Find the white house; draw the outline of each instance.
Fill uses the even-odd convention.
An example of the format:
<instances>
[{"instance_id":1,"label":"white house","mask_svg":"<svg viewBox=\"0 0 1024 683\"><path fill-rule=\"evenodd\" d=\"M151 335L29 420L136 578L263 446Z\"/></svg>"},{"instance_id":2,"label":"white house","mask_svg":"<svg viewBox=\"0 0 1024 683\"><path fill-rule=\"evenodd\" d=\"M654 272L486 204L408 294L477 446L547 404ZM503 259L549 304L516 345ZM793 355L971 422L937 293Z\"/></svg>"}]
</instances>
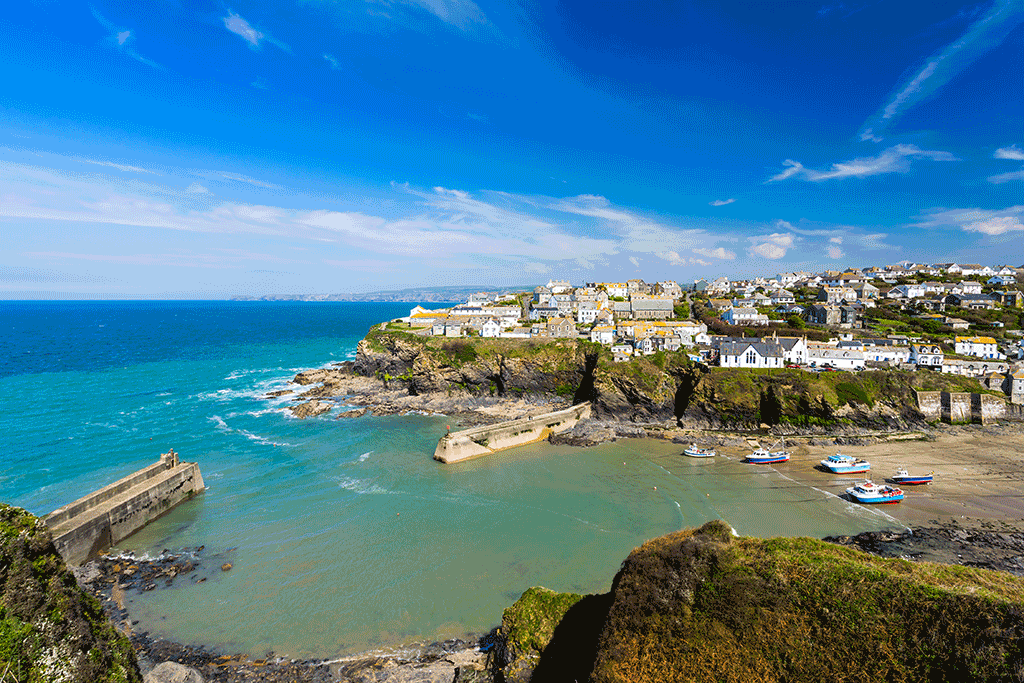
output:
<instances>
[{"instance_id":1,"label":"white house","mask_svg":"<svg viewBox=\"0 0 1024 683\"><path fill-rule=\"evenodd\" d=\"M906 299L921 298L925 296L927 292L925 286L918 284L906 284L904 285L898 285L889 290L886 296L889 298L898 299L902 298Z\"/></svg>"},{"instance_id":2,"label":"white house","mask_svg":"<svg viewBox=\"0 0 1024 683\"><path fill-rule=\"evenodd\" d=\"M808 349L806 337L778 337L776 339L783 348L784 362L788 364L796 364L803 365L808 363Z\"/></svg>"},{"instance_id":3,"label":"white house","mask_svg":"<svg viewBox=\"0 0 1024 683\"><path fill-rule=\"evenodd\" d=\"M591 329L590 338L592 342L608 345L614 344L615 336L615 328L611 326L596 326Z\"/></svg>"},{"instance_id":4,"label":"white house","mask_svg":"<svg viewBox=\"0 0 1024 683\"><path fill-rule=\"evenodd\" d=\"M599 308L595 304L589 303L581 303L577 309L577 323L584 324L591 324L596 320Z\"/></svg>"},{"instance_id":5,"label":"white house","mask_svg":"<svg viewBox=\"0 0 1024 683\"><path fill-rule=\"evenodd\" d=\"M731 307L722 314L721 319L726 322L732 325L752 325L759 326L768 324L768 316L759 313L755 308L739 308Z\"/></svg>"},{"instance_id":6,"label":"white house","mask_svg":"<svg viewBox=\"0 0 1024 683\"><path fill-rule=\"evenodd\" d=\"M910 359L910 349L907 347L884 345L886 346L870 346L865 348L864 355L866 361L882 362L887 362L894 365L897 364L908 363Z\"/></svg>"},{"instance_id":7,"label":"white house","mask_svg":"<svg viewBox=\"0 0 1024 683\"><path fill-rule=\"evenodd\" d=\"M561 294L572 290L572 287L568 280L552 280L547 283L546 288L553 294Z\"/></svg>"},{"instance_id":8,"label":"white house","mask_svg":"<svg viewBox=\"0 0 1024 683\"><path fill-rule=\"evenodd\" d=\"M784 362L783 350L781 345L775 340L768 339L758 341L724 342L720 344L719 364L723 367L771 368L781 368Z\"/></svg>"},{"instance_id":9,"label":"white house","mask_svg":"<svg viewBox=\"0 0 1024 683\"><path fill-rule=\"evenodd\" d=\"M481 337L494 338L499 336L502 330L502 328L498 321L493 318L490 318L481 325Z\"/></svg>"},{"instance_id":10,"label":"white house","mask_svg":"<svg viewBox=\"0 0 1024 683\"><path fill-rule=\"evenodd\" d=\"M982 287L981 283L974 281L960 281L951 291L951 293L970 294L980 295L982 292Z\"/></svg>"},{"instance_id":11,"label":"white house","mask_svg":"<svg viewBox=\"0 0 1024 683\"><path fill-rule=\"evenodd\" d=\"M918 365L918 367L927 367L937 369L942 367L944 359L944 354L940 346L928 344L911 344L910 349L910 362Z\"/></svg>"},{"instance_id":12,"label":"white house","mask_svg":"<svg viewBox=\"0 0 1024 683\"><path fill-rule=\"evenodd\" d=\"M830 366L837 369L846 370L862 370L865 366L864 352L860 350L817 345L808 345L808 362L813 366L819 367Z\"/></svg>"},{"instance_id":13,"label":"white house","mask_svg":"<svg viewBox=\"0 0 1024 683\"><path fill-rule=\"evenodd\" d=\"M987 284L992 285L1007 286L1016 284L1016 275L995 275L987 280Z\"/></svg>"},{"instance_id":14,"label":"white house","mask_svg":"<svg viewBox=\"0 0 1024 683\"><path fill-rule=\"evenodd\" d=\"M1000 359L1005 359L1004 355L999 353L998 348L998 344L994 338L978 336L974 337L966 337L956 336L954 348L956 354L972 356L981 358Z\"/></svg>"}]
</instances>

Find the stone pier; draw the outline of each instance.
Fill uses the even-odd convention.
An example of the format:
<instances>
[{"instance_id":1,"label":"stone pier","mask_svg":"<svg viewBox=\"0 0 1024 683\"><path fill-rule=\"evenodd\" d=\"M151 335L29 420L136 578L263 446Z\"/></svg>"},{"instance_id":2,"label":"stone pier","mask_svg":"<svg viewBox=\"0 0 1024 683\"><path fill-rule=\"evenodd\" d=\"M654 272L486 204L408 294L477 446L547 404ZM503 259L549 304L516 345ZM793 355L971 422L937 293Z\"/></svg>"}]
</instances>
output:
<instances>
[{"instance_id":1,"label":"stone pier","mask_svg":"<svg viewBox=\"0 0 1024 683\"><path fill-rule=\"evenodd\" d=\"M162 454L159 461L59 509L43 518L50 530L57 549L68 564L79 565L100 554L185 500L190 499L205 488L198 464L180 462L177 454L172 451Z\"/></svg>"},{"instance_id":2,"label":"stone pier","mask_svg":"<svg viewBox=\"0 0 1024 683\"><path fill-rule=\"evenodd\" d=\"M483 426L447 434L440 439L433 458L447 464L546 439L549 435L571 429L580 420L591 415L591 407L589 403L584 403L562 410L530 417Z\"/></svg>"}]
</instances>

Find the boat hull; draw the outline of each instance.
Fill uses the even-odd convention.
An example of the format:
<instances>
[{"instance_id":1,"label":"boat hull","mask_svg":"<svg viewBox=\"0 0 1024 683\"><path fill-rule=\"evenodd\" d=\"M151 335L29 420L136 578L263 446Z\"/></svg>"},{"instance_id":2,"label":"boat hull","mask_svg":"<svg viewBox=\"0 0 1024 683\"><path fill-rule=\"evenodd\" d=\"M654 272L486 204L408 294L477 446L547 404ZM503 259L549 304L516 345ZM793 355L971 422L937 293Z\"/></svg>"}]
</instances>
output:
<instances>
[{"instance_id":1,"label":"boat hull","mask_svg":"<svg viewBox=\"0 0 1024 683\"><path fill-rule=\"evenodd\" d=\"M849 495L857 502L863 504L896 504L903 500L904 496L901 494L897 496L885 497L864 496L862 497L852 493Z\"/></svg>"},{"instance_id":2,"label":"boat hull","mask_svg":"<svg viewBox=\"0 0 1024 683\"><path fill-rule=\"evenodd\" d=\"M752 464L769 464L785 462L790 459L789 454L778 456L770 456L760 457L748 456L745 461Z\"/></svg>"},{"instance_id":3,"label":"boat hull","mask_svg":"<svg viewBox=\"0 0 1024 683\"><path fill-rule=\"evenodd\" d=\"M689 457L698 458L712 458L717 454L713 451L708 452L696 451L692 451L689 449L683 451L683 454Z\"/></svg>"},{"instance_id":4,"label":"boat hull","mask_svg":"<svg viewBox=\"0 0 1024 683\"><path fill-rule=\"evenodd\" d=\"M933 475L915 476L902 477L898 476L892 477L892 482L903 485L919 485L931 483L933 480Z\"/></svg>"},{"instance_id":5,"label":"boat hull","mask_svg":"<svg viewBox=\"0 0 1024 683\"><path fill-rule=\"evenodd\" d=\"M831 465L823 463L823 466L833 473L838 474L850 474L868 472L870 469L870 465L860 466L854 466L844 467Z\"/></svg>"}]
</instances>

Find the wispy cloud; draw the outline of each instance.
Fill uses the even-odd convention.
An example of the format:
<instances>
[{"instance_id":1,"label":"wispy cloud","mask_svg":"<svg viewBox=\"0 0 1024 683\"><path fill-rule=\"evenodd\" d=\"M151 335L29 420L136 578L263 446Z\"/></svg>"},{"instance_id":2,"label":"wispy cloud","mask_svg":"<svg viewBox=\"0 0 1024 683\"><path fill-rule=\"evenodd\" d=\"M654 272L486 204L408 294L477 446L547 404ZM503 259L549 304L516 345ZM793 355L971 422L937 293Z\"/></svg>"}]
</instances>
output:
<instances>
[{"instance_id":1,"label":"wispy cloud","mask_svg":"<svg viewBox=\"0 0 1024 683\"><path fill-rule=\"evenodd\" d=\"M114 168L121 171L128 172L137 173L159 175L155 172L144 168L125 164L121 164L109 161L92 159L81 157L72 157L73 160L78 162Z\"/></svg>"},{"instance_id":2,"label":"wispy cloud","mask_svg":"<svg viewBox=\"0 0 1024 683\"><path fill-rule=\"evenodd\" d=\"M736 258L736 253L722 247L718 247L714 249L700 248L692 249L693 253L706 257L727 260L732 260Z\"/></svg>"},{"instance_id":3,"label":"wispy cloud","mask_svg":"<svg viewBox=\"0 0 1024 683\"><path fill-rule=\"evenodd\" d=\"M483 25L488 23L486 16L479 6L470 0L392 0L399 4L424 10L445 22L462 30L469 30L478 25Z\"/></svg>"},{"instance_id":4,"label":"wispy cloud","mask_svg":"<svg viewBox=\"0 0 1024 683\"><path fill-rule=\"evenodd\" d=\"M237 173L229 172L218 172L217 175L226 179L241 182L268 189L280 190L285 188L281 186Z\"/></svg>"},{"instance_id":5,"label":"wispy cloud","mask_svg":"<svg viewBox=\"0 0 1024 683\"><path fill-rule=\"evenodd\" d=\"M914 225L920 227L956 227L968 232L975 232L993 236L1024 230L1024 224L1021 219L1024 215L1024 206L1019 205L1000 210L974 209L935 209L925 214L922 221Z\"/></svg>"},{"instance_id":6,"label":"wispy cloud","mask_svg":"<svg viewBox=\"0 0 1024 683\"><path fill-rule=\"evenodd\" d=\"M992 156L997 159L1024 161L1024 150L1018 148L1016 144L1006 147L997 149Z\"/></svg>"},{"instance_id":7,"label":"wispy cloud","mask_svg":"<svg viewBox=\"0 0 1024 683\"><path fill-rule=\"evenodd\" d=\"M829 239L829 244L825 250L826 254L829 258L834 260L842 258L845 254L840 246L843 242L843 236L836 236Z\"/></svg>"},{"instance_id":8,"label":"wispy cloud","mask_svg":"<svg viewBox=\"0 0 1024 683\"><path fill-rule=\"evenodd\" d=\"M291 53L292 51L289 46L267 34L256 29L247 21L235 12L228 10L228 15L222 18L225 28L229 31L239 36L243 39L254 49L260 48L261 41L269 42L285 52Z\"/></svg>"},{"instance_id":9,"label":"wispy cloud","mask_svg":"<svg viewBox=\"0 0 1024 683\"><path fill-rule=\"evenodd\" d=\"M1024 180L1024 167L1018 171L999 174L988 177L988 181L995 184L1000 184L1015 180Z\"/></svg>"},{"instance_id":10,"label":"wispy cloud","mask_svg":"<svg viewBox=\"0 0 1024 683\"><path fill-rule=\"evenodd\" d=\"M819 171L804 167L800 162L787 159L782 164L788 168L765 181L775 182L798 176L805 180L816 182L833 179L852 177L863 177L896 172L907 172L910 167L910 159L921 158L936 161L955 161L956 157L949 152L922 150L914 145L900 144L889 148L877 156L857 158L849 161L834 163L829 171Z\"/></svg>"},{"instance_id":11,"label":"wispy cloud","mask_svg":"<svg viewBox=\"0 0 1024 683\"><path fill-rule=\"evenodd\" d=\"M735 198L731 198L726 200L715 200L709 203L709 205L717 207L727 205L735 202L736 200Z\"/></svg>"},{"instance_id":12,"label":"wispy cloud","mask_svg":"<svg viewBox=\"0 0 1024 683\"><path fill-rule=\"evenodd\" d=\"M341 68L340 64L337 58L332 55L328 53L324 53L321 57L328 62L332 70L340 70Z\"/></svg>"},{"instance_id":13,"label":"wispy cloud","mask_svg":"<svg viewBox=\"0 0 1024 683\"><path fill-rule=\"evenodd\" d=\"M630 256L629 259L630 263L632 263L635 267L639 267L640 263L640 259L638 257L634 256Z\"/></svg>"},{"instance_id":14,"label":"wispy cloud","mask_svg":"<svg viewBox=\"0 0 1024 683\"><path fill-rule=\"evenodd\" d=\"M197 182L193 182L187 187L186 192L194 194L209 194L210 191L199 183Z\"/></svg>"},{"instance_id":15,"label":"wispy cloud","mask_svg":"<svg viewBox=\"0 0 1024 683\"><path fill-rule=\"evenodd\" d=\"M933 94L984 54L997 46L1019 25L1024 21L1024 5L1018 0L995 0L990 9L980 18L970 25L963 35L928 58L922 66L914 71L912 76L898 85L888 103L865 124L863 132L880 131L900 114L918 104Z\"/></svg>"},{"instance_id":16,"label":"wispy cloud","mask_svg":"<svg viewBox=\"0 0 1024 683\"><path fill-rule=\"evenodd\" d=\"M133 46L134 36L130 30L115 25L98 12L95 8L90 6L91 11L95 19L109 32L106 41L116 49L127 56L148 66L155 68L162 69L163 67L157 63L143 56L136 51Z\"/></svg>"},{"instance_id":17,"label":"wispy cloud","mask_svg":"<svg viewBox=\"0 0 1024 683\"><path fill-rule=\"evenodd\" d=\"M112 278L106 276L80 273L75 273L30 267L0 265L0 283L50 283L73 284L106 283L113 282Z\"/></svg>"},{"instance_id":18,"label":"wispy cloud","mask_svg":"<svg viewBox=\"0 0 1024 683\"><path fill-rule=\"evenodd\" d=\"M671 265L679 267L696 265L705 266L711 266L712 262L696 258L691 258L682 257L678 252L669 250L670 251L657 252L655 255L666 261Z\"/></svg>"}]
</instances>

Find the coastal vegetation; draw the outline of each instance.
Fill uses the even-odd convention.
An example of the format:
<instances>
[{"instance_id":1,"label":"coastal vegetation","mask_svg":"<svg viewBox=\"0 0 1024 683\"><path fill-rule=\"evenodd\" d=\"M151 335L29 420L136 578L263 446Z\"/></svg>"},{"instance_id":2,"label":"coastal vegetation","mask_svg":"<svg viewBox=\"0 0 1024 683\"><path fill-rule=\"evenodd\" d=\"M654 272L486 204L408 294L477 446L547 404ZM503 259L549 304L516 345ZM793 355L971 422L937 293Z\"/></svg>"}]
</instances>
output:
<instances>
[{"instance_id":1,"label":"coastal vegetation","mask_svg":"<svg viewBox=\"0 0 1024 683\"><path fill-rule=\"evenodd\" d=\"M46 683L54 680L72 683L134 683L142 680L132 647L127 639L112 627L97 600L81 590L52 543L50 534L43 522L24 510L0 503L0 671L4 681L13 680L19 683Z\"/></svg>"},{"instance_id":2,"label":"coastal vegetation","mask_svg":"<svg viewBox=\"0 0 1024 683\"><path fill-rule=\"evenodd\" d=\"M400 383L412 394L442 392L486 396L534 397L591 402L598 418L641 422L677 421L680 425L701 428L756 428L761 424L806 428L852 425L875 429L901 429L924 420L917 408L915 391L939 391L1002 394L984 388L973 378L927 371L884 369L855 372L809 372L798 369L762 369L713 367L691 360L686 353L659 352L616 363L608 347L576 339L449 339L374 328L360 344L354 372Z\"/></svg>"},{"instance_id":3,"label":"coastal vegetation","mask_svg":"<svg viewBox=\"0 0 1024 683\"><path fill-rule=\"evenodd\" d=\"M682 531L646 542L625 560L607 596L581 596L531 589L507 612L501 629L521 657L504 662L507 671L521 681L529 661L536 662L534 681L553 680L544 672L573 671L577 679L601 683L676 681L949 680L1018 681L1024 671L1024 579L1002 572L898 559L885 559L810 538L736 538L727 524L716 520L694 530ZM581 619L566 623L582 605L589 605L590 638ZM560 644L573 639L578 647L571 655ZM578 668L590 666L582 677Z\"/></svg>"}]
</instances>

